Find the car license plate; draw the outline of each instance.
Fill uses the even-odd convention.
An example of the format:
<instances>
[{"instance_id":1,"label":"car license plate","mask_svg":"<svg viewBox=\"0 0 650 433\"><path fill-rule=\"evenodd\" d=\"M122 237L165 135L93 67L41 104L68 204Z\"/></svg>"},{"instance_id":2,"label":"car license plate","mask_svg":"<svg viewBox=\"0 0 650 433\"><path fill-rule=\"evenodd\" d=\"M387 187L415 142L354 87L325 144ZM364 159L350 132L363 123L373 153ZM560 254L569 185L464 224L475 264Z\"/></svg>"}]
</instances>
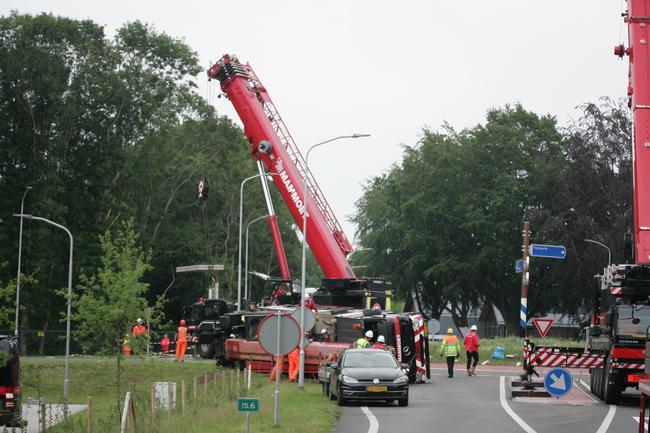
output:
<instances>
[{"instance_id":1,"label":"car license plate","mask_svg":"<svg viewBox=\"0 0 650 433\"><path fill-rule=\"evenodd\" d=\"M368 392L386 392L387 390L387 386L368 386L367 389Z\"/></svg>"}]
</instances>

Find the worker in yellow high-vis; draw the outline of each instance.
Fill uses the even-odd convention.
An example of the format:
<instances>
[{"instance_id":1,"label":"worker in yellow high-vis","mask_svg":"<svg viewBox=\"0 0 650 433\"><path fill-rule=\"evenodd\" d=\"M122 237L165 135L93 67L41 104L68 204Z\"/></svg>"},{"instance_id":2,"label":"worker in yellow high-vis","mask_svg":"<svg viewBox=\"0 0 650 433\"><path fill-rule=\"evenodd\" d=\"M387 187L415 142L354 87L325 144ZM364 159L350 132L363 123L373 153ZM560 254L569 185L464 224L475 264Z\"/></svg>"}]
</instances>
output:
<instances>
[{"instance_id":1,"label":"worker in yellow high-vis","mask_svg":"<svg viewBox=\"0 0 650 433\"><path fill-rule=\"evenodd\" d=\"M444 337L441 345L440 354L441 358L443 355L447 358L448 375L449 378L453 378L454 368L454 363L456 359L460 353L460 344L458 338L455 336L452 328L447 329L447 335Z\"/></svg>"}]
</instances>

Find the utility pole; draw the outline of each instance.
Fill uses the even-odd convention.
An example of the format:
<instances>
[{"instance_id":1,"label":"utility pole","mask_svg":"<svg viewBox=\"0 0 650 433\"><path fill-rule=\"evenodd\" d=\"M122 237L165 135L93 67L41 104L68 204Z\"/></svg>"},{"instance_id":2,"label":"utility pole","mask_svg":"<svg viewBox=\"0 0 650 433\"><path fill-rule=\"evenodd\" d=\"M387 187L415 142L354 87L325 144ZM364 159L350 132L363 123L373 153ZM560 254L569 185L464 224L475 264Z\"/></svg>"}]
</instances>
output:
<instances>
[{"instance_id":1,"label":"utility pole","mask_svg":"<svg viewBox=\"0 0 650 433\"><path fill-rule=\"evenodd\" d=\"M523 237L523 252L522 257L524 266L523 267L521 282L520 318L521 336L525 338L526 336L527 312L527 301L529 278L529 248L530 222L524 222Z\"/></svg>"}]
</instances>

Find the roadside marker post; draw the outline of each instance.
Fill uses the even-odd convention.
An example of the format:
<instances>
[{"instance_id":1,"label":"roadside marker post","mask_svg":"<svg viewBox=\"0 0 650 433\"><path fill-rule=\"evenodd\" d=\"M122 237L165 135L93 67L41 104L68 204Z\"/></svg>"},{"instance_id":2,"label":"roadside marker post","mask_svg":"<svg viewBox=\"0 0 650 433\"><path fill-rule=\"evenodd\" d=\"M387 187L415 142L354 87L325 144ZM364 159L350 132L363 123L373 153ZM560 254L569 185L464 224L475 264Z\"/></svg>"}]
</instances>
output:
<instances>
[{"instance_id":1,"label":"roadside marker post","mask_svg":"<svg viewBox=\"0 0 650 433\"><path fill-rule=\"evenodd\" d=\"M237 408L238 412L242 412L246 413L246 433L250 433L250 414L259 412L260 408L260 402L258 398L237 398Z\"/></svg>"}]
</instances>

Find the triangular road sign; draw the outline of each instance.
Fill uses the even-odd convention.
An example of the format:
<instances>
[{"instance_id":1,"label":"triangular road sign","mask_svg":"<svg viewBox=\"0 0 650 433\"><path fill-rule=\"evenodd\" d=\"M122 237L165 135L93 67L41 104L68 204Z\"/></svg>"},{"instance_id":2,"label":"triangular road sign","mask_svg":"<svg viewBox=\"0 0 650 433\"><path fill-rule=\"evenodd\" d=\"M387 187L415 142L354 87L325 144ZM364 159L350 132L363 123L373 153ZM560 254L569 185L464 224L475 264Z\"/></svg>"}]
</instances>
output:
<instances>
[{"instance_id":1,"label":"triangular road sign","mask_svg":"<svg viewBox=\"0 0 650 433\"><path fill-rule=\"evenodd\" d=\"M533 321L535 326L539 333L542 338L546 336L550 329L554 319L534 318Z\"/></svg>"}]
</instances>

